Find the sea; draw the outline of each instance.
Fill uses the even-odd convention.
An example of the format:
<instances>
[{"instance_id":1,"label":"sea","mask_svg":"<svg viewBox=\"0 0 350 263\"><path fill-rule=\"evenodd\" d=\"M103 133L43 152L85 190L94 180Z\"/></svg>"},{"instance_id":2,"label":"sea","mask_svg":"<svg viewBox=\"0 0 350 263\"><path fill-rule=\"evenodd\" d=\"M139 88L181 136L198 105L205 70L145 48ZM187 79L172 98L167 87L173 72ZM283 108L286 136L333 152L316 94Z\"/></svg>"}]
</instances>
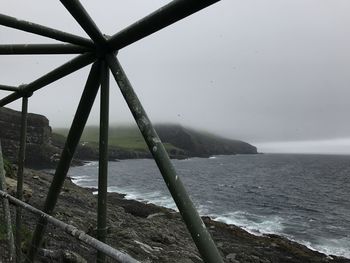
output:
<instances>
[{"instance_id":1,"label":"sea","mask_svg":"<svg viewBox=\"0 0 350 263\"><path fill-rule=\"evenodd\" d=\"M213 156L209 158L193 158L182 160L172 160L178 175L183 182L200 214L208 216L215 220L238 226L255 235L272 234L277 234L329 255L335 255L350 258L350 156L342 155L265 154L241 155ZM126 194L126 198L147 202L176 210L176 206L153 159L138 159L136 160L123 160L109 163L108 191ZM75 184L84 187L97 188L98 162L91 162L84 166L70 168L69 175Z\"/></svg>"}]
</instances>

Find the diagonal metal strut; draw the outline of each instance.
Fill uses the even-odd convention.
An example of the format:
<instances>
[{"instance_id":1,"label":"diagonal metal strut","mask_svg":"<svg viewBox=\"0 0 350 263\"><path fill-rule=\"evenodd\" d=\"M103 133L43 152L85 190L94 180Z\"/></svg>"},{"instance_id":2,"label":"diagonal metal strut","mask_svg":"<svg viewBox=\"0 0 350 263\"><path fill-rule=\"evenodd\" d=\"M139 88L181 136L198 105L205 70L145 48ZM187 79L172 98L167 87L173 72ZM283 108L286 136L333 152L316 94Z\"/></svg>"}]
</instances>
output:
<instances>
[{"instance_id":1,"label":"diagonal metal strut","mask_svg":"<svg viewBox=\"0 0 350 263\"><path fill-rule=\"evenodd\" d=\"M108 44L110 48L119 50L166 27L192 14L217 2L221 0L174 0L163 7L160 8L149 15L138 21L114 35L108 40Z\"/></svg>"},{"instance_id":2,"label":"diagonal metal strut","mask_svg":"<svg viewBox=\"0 0 350 263\"><path fill-rule=\"evenodd\" d=\"M18 91L11 94L4 98L0 100L0 107L4 106L24 96L28 93L32 93L57 80L72 73L81 68L86 66L95 60L95 54L91 53L87 53L78 56L43 76L36 80L26 85Z\"/></svg>"},{"instance_id":3,"label":"diagonal metal strut","mask_svg":"<svg viewBox=\"0 0 350 263\"><path fill-rule=\"evenodd\" d=\"M208 263L223 262L221 257L211 237L188 195L170 160L164 147L154 129L119 62L113 53L188 16L219 1L220 0L175 0L138 21L107 39L98 28L81 3L77 0L59 0L89 36L92 40L77 36L68 33L0 14L0 24L10 27L59 40L71 44L44 44L14 45L0 45L0 55L29 54L63 54L84 53L25 86L15 87L0 85L0 90L14 91L12 94L0 100L0 107L26 96L59 79L91 63L98 58L99 60L93 64L71 127L44 206L44 212L50 215L53 211L76 148L90 112L100 84L101 84L100 162L99 181L98 231L100 240L105 240L106 218L106 206L107 167L108 155L107 149L108 127L108 70L107 63L120 89L159 168L171 194L204 261ZM33 261L44 234L47 221L43 216L38 222L33 237L31 250L27 262ZM104 256L99 253L98 262L104 262Z\"/></svg>"},{"instance_id":4,"label":"diagonal metal strut","mask_svg":"<svg viewBox=\"0 0 350 263\"><path fill-rule=\"evenodd\" d=\"M89 35L96 45L100 46L100 47L105 45L106 41L105 37L103 35L92 19L87 12L80 2L77 0L60 0L60 1L75 19L80 25L88 35Z\"/></svg>"},{"instance_id":5,"label":"diagonal metal strut","mask_svg":"<svg viewBox=\"0 0 350 263\"><path fill-rule=\"evenodd\" d=\"M223 262L219 253L211 237L186 191L184 186L178 175L177 175L163 144L153 127L144 109L130 83L118 60L110 53L106 58L112 73L118 85L141 132L147 144L149 149L153 156L168 188L176 204L197 247L205 262L212 263L218 263Z\"/></svg>"},{"instance_id":6,"label":"diagonal metal strut","mask_svg":"<svg viewBox=\"0 0 350 263\"><path fill-rule=\"evenodd\" d=\"M17 18L1 14L0 13L0 25L1 25L31 33L50 38L61 41L66 42L73 44L89 47L93 47L94 45L92 41L88 39L68 33L58 30L27 21L17 19Z\"/></svg>"},{"instance_id":7,"label":"diagonal metal strut","mask_svg":"<svg viewBox=\"0 0 350 263\"><path fill-rule=\"evenodd\" d=\"M70 164L86 123L95 99L99 86L100 66L100 62L98 61L93 64L80 101L64 146L58 165L47 195L43 211L48 214L51 215L57 202L60 192L69 169ZM32 262L34 259L43 237L47 223L46 218L40 218L33 235L32 242L27 262Z\"/></svg>"}]
</instances>

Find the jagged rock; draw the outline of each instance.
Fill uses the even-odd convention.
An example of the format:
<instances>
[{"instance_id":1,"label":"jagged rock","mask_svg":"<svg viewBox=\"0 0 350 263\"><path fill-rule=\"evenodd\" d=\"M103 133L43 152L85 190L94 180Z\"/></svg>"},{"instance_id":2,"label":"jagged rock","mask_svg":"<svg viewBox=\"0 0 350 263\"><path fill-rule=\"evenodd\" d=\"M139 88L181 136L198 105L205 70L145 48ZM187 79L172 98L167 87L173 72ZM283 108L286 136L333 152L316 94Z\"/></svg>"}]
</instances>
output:
<instances>
[{"instance_id":1,"label":"jagged rock","mask_svg":"<svg viewBox=\"0 0 350 263\"><path fill-rule=\"evenodd\" d=\"M72 251L66 250L56 250L44 249L40 249L39 251L39 255L42 259L42 261L47 262L52 262L53 260L57 260L58 262L69 263L87 263L87 261L83 257L76 253Z\"/></svg>"},{"instance_id":2,"label":"jagged rock","mask_svg":"<svg viewBox=\"0 0 350 263\"><path fill-rule=\"evenodd\" d=\"M74 252L70 251L63 251L62 261L66 263L87 263L87 261L82 257L78 254Z\"/></svg>"},{"instance_id":3,"label":"jagged rock","mask_svg":"<svg viewBox=\"0 0 350 263\"><path fill-rule=\"evenodd\" d=\"M17 188L17 180L11 179L13 178L6 177L5 179L7 191L9 195L16 196ZM23 200L27 202L31 197L33 193L32 189L25 183L23 185Z\"/></svg>"},{"instance_id":4,"label":"jagged rock","mask_svg":"<svg viewBox=\"0 0 350 263\"><path fill-rule=\"evenodd\" d=\"M109 193L107 202L108 210L108 226L107 243L119 250L128 254L142 262L173 263L202 263L200 256L179 214L171 210L129 200L125 200L123 194ZM325 255L277 235L255 236L237 227L214 221L207 217L202 217L204 222L208 228L216 243L225 263L306 263L315 263L319 262L328 263L350 263L350 259ZM83 189L66 180L63 187L65 194L60 196L54 212L54 216L77 227L77 228L94 235L96 224L97 197L91 193L91 189ZM96 250L77 240L55 226L48 224L46 234L44 238L45 249L50 253L43 257L37 262L86 262L78 260L71 252L63 261L62 251L70 251L89 262L96 262ZM42 207L44 201L40 194L46 195L52 180L52 175L41 172L36 172L25 170L25 176L24 181L32 187L33 194L28 203L35 207ZM29 229L34 229L38 219L30 213L23 211L23 221ZM145 216L135 216L127 211L136 210L146 211L137 213ZM129 202L129 206L135 206L135 209L125 210L122 206ZM51 252L56 252L57 257L53 260ZM3 256L0 252L0 263ZM70 261L70 256L76 259ZM160 216L150 216L156 214ZM107 262L115 262L111 260Z\"/></svg>"},{"instance_id":5,"label":"jagged rock","mask_svg":"<svg viewBox=\"0 0 350 263\"><path fill-rule=\"evenodd\" d=\"M28 167L38 168L49 167L55 167L57 159L56 157L60 150L51 144L51 128L48 119L44 116L36 114L28 113L27 125L26 154L25 165ZM17 162L19 146L21 125L21 113L17 111L6 108L0 108L0 138L3 150L4 156L12 162L16 163Z\"/></svg>"},{"instance_id":6,"label":"jagged rock","mask_svg":"<svg viewBox=\"0 0 350 263\"><path fill-rule=\"evenodd\" d=\"M238 263L240 262L235 259L236 257L236 253L231 253L226 256L226 260L231 263Z\"/></svg>"}]
</instances>

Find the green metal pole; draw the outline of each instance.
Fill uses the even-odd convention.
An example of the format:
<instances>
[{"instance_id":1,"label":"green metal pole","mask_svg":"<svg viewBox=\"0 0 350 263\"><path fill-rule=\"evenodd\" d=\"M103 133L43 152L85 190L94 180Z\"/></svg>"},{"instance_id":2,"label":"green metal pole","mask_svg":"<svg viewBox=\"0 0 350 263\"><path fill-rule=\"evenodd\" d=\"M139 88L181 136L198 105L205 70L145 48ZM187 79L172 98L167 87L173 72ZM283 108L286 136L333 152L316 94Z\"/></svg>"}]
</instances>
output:
<instances>
[{"instance_id":1,"label":"green metal pole","mask_svg":"<svg viewBox=\"0 0 350 263\"><path fill-rule=\"evenodd\" d=\"M218 263L223 262L219 252L216 247L211 237L192 202L174 168L164 147L152 125L148 117L130 83L119 62L112 54L108 54L106 58L113 75L124 97L151 152L160 170L164 180L168 188L197 247L204 261L208 263Z\"/></svg>"},{"instance_id":2,"label":"green metal pole","mask_svg":"<svg viewBox=\"0 0 350 263\"><path fill-rule=\"evenodd\" d=\"M22 200L23 198L23 174L25 159L26 142L27 134L27 126L28 104L28 97L23 97L22 100L21 126L20 139L20 146L18 154L18 159L17 164L18 162L17 181L17 199ZM16 238L16 262L19 263L21 262L22 254L21 246L22 234L22 209L19 207L17 207L16 212L16 230L15 234Z\"/></svg>"},{"instance_id":3,"label":"green metal pole","mask_svg":"<svg viewBox=\"0 0 350 263\"><path fill-rule=\"evenodd\" d=\"M4 217L4 222L6 234L6 238L8 243L8 247L9 259L12 263L15 258L15 246L12 228L11 217L10 209L8 200L4 199L2 201ZM3 158L1 144L1 140L0 142L0 191L6 191L6 187L5 174Z\"/></svg>"},{"instance_id":4,"label":"green metal pole","mask_svg":"<svg viewBox=\"0 0 350 263\"><path fill-rule=\"evenodd\" d=\"M60 192L69 169L74 153L79 142L86 123L95 99L99 87L100 73L100 63L98 60L92 67L89 75L81 98L75 115L59 162L56 169L54 177L49 189L48 195L47 195L43 211L48 214L51 215L57 202ZM46 218L40 218L33 235L32 242L28 257L26 262L33 262L43 237L47 223Z\"/></svg>"},{"instance_id":5,"label":"green metal pole","mask_svg":"<svg viewBox=\"0 0 350 263\"><path fill-rule=\"evenodd\" d=\"M22 94L30 93L34 92L51 83L83 67L89 64L95 60L95 54L91 53L87 53L78 56L43 76L32 82L26 85L17 92L15 92L0 100L0 107L2 107L24 96Z\"/></svg>"},{"instance_id":6,"label":"green metal pole","mask_svg":"<svg viewBox=\"0 0 350 263\"><path fill-rule=\"evenodd\" d=\"M19 90L18 87L11 86L5 85L0 85L0 90L11 91L18 91Z\"/></svg>"},{"instance_id":7,"label":"green metal pole","mask_svg":"<svg viewBox=\"0 0 350 263\"><path fill-rule=\"evenodd\" d=\"M30 55L37 54L37 55L44 54L42 55L49 54L79 54L93 51L93 49L88 47L84 47L70 44L5 44L0 46L0 55Z\"/></svg>"},{"instance_id":8,"label":"green metal pole","mask_svg":"<svg viewBox=\"0 0 350 263\"><path fill-rule=\"evenodd\" d=\"M60 1L75 19L84 30L99 47L104 47L106 43L106 39L105 38L97 26L91 18L81 3L77 0L60 0Z\"/></svg>"},{"instance_id":9,"label":"green metal pole","mask_svg":"<svg viewBox=\"0 0 350 263\"><path fill-rule=\"evenodd\" d=\"M105 61L101 64L102 68L101 73L101 78L100 111L100 120L99 155L99 167L98 190L98 206L97 229L97 239L105 243L107 234L107 189L108 167L108 139L109 117L109 69ZM99 251L98 250L97 257L97 262L101 263L105 261L105 254Z\"/></svg>"},{"instance_id":10,"label":"green metal pole","mask_svg":"<svg viewBox=\"0 0 350 263\"><path fill-rule=\"evenodd\" d=\"M129 26L121 31L113 35L108 41L108 46L112 49L118 50L123 48L137 41L162 29L192 14L217 2L221 0L174 0L145 17Z\"/></svg>"},{"instance_id":11,"label":"green metal pole","mask_svg":"<svg viewBox=\"0 0 350 263\"><path fill-rule=\"evenodd\" d=\"M8 16L0 13L0 24L8 27L17 29L35 34L47 37L61 41L84 46L90 47L94 47L93 42L89 39L78 36L58 30L54 29L34 23L18 19L14 17Z\"/></svg>"}]
</instances>

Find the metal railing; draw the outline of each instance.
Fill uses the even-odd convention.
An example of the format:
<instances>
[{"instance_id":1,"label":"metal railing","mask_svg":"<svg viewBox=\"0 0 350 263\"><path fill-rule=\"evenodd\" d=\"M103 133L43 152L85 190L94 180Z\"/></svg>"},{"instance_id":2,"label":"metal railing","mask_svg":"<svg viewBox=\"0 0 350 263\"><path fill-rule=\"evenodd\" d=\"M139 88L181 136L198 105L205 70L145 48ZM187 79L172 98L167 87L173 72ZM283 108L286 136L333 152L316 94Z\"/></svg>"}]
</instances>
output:
<instances>
[{"instance_id":1,"label":"metal railing","mask_svg":"<svg viewBox=\"0 0 350 263\"><path fill-rule=\"evenodd\" d=\"M26 262L33 262L42 241L48 221L63 224L50 216L53 212L77 146L79 142L97 93L101 85L100 122L99 173L98 192L98 215L97 221L98 239L103 242L106 238L106 224L107 210L106 206L107 190L108 135L109 89L109 69L117 83L140 130L157 164L165 182L198 249L205 262L216 263L223 262L221 257L210 235L193 204L173 166L165 149L152 125L135 92L116 56L119 50L194 13L215 3L220 0L175 0L110 37L103 35L82 5L78 0L59 0L80 25L91 39L84 38L54 29L0 14L0 25L9 27L66 42L65 44L24 44L0 45L0 55L35 54L80 54L75 58L28 84L15 87L0 84L0 89L14 92L0 100L0 108L22 97L22 124L18 164L17 199L1 191L1 196L10 200L18 206L16 214L16 247L19 249L21 221L21 208L25 208L33 212L41 215L36 226L33 236L29 253ZM93 63L64 147L45 201L44 208L40 211L22 202L23 176L23 166L25 158L26 122L28 99L33 93L51 83L70 74L92 63ZM98 250L97 262L105 262L106 251ZM17 248L16 255L17 262L21 262L21 251Z\"/></svg>"}]
</instances>

